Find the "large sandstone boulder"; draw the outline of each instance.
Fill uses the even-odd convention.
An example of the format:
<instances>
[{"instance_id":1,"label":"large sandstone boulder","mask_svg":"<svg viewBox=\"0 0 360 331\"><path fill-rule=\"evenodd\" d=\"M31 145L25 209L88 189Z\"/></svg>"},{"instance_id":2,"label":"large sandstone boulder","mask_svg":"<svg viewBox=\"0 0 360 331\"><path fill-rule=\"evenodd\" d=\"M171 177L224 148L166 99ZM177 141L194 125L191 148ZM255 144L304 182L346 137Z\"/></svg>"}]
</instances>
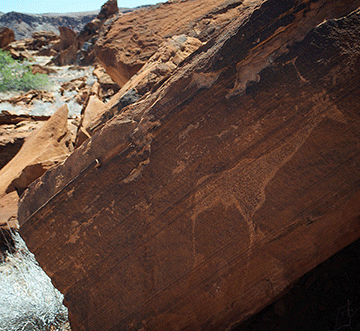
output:
<instances>
[{"instance_id":1,"label":"large sandstone boulder","mask_svg":"<svg viewBox=\"0 0 360 331\"><path fill-rule=\"evenodd\" d=\"M20 231L39 262L65 296L72 330L228 330L270 303L302 275L339 250L360 237L360 194L359 83L360 63L358 50L360 46L360 1L295 1L259 0L236 3L237 17L224 30L186 59L158 89L125 108L90 139L86 141L61 165L48 171L25 192L19 208ZM166 6L183 3L201 6L205 1L172 2Z\"/></svg>"},{"instance_id":2,"label":"large sandstone boulder","mask_svg":"<svg viewBox=\"0 0 360 331\"><path fill-rule=\"evenodd\" d=\"M4 48L10 44L11 42L15 40L15 36L13 30L10 29L6 27L1 27L0 30L0 48Z\"/></svg>"},{"instance_id":3,"label":"large sandstone boulder","mask_svg":"<svg viewBox=\"0 0 360 331\"><path fill-rule=\"evenodd\" d=\"M69 135L67 127L67 123L68 107L64 105L38 130L34 132L28 137L15 157L0 170L0 197L13 191L17 191L20 195L26 189L29 184L39 177L48 169L54 165L65 159L72 150L72 146L69 140Z\"/></svg>"}]
</instances>

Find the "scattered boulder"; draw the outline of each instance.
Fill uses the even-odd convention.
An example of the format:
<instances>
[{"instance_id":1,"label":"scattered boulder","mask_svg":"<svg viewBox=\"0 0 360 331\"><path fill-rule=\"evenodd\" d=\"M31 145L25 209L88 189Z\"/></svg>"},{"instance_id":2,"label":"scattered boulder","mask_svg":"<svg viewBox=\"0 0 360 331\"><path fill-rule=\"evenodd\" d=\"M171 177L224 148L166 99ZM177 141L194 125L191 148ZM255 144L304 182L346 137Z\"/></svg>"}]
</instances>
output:
<instances>
[{"instance_id":1,"label":"scattered boulder","mask_svg":"<svg viewBox=\"0 0 360 331\"><path fill-rule=\"evenodd\" d=\"M0 169L4 167L19 151L25 140L32 132L39 129L43 125L44 121L48 120L50 116L40 116L18 115L13 115L8 112L4 111L0 115Z\"/></svg>"},{"instance_id":2,"label":"scattered boulder","mask_svg":"<svg viewBox=\"0 0 360 331\"><path fill-rule=\"evenodd\" d=\"M40 74L49 74L56 73L56 70L48 67L43 66L36 64L32 64L31 66L31 70L34 75L39 73Z\"/></svg>"},{"instance_id":3,"label":"scattered boulder","mask_svg":"<svg viewBox=\"0 0 360 331\"><path fill-rule=\"evenodd\" d=\"M76 59L76 54L79 48L79 42L77 39L77 35L74 31L69 28L65 27L59 27L60 35L60 41L53 46L53 49L59 53L51 59L51 64L59 66L68 65L74 63Z\"/></svg>"},{"instance_id":4,"label":"scattered boulder","mask_svg":"<svg viewBox=\"0 0 360 331\"><path fill-rule=\"evenodd\" d=\"M10 29L6 27L1 27L0 30L0 48L4 48L9 45L9 44L15 40L15 36L13 30Z\"/></svg>"},{"instance_id":5,"label":"scattered boulder","mask_svg":"<svg viewBox=\"0 0 360 331\"><path fill-rule=\"evenodd\" d=\"M32 115L20 114L22 115L13 114L7 111L2 111L0 114L0 125L18 124L18 123L26 121L44 121L49 119L49 115Z\"/></svg>"},{"instance_id":6,"label":"scattered boulder","mask_svg":"<svg viewBox=\"0 0 360 331\"><path fill-rule=\"evenodd\" d=\"M18 115L14 115L4 111L0 115L0 169L4 167L19 151L23 144L25 140L33 131L38 130L49 117L50 116L40 116Z\"/></svg>"},{"instance_id":7,"label":"scattered boulder","mask_svg":"<svg viewBox=\"0 0 360 331\"><path fill-rule=\"evenodd\" d=\"M19 195L24 191L29 184L44 173L48 169L54 165L65 159L72 150L72 144L69 138L69 133L67 127L68 108L65 104L56 112L51 117L40 129L30 135L14 158L3 167L0 171L0 197L13 191L17 191Z\"/></svg>"},{"instance_id":8,"label":"scattered boulder","mask_svg":"<svg viewBox=\"0 0 360 331\"><path fill-rule=\"evenodd\" d=\"M14 41L6 47L6 49L10 48L15 50L18 51L24 51L28 49L28 45L32 42L32 38L25 38L27 39L23 39Z\"/></svg>"},{"instance_id":9,"label":"scattered boulder","mask_svg":"<svg viewBox=\"0 0 360 331\"><path fill-rule=\"evenodd\" d=\"M40 56L45 56L52 57L56 55L57 54L57 50L56 52L51 46L46 46L44 47L37 52L36 51L35 55Z\"/></svg>"},{"instance_id":10,"label":"scattered boulder","mask_svg":"<svg viewBox=\"0 0 360 331\"><path fill-rule=\"evenodd\" d=\"M30 58L28 51L37 51L36 55L47 56L54 55L57 51L52 51L52 47L54 43L58 42L60 37L53 32L47 31L42 31L40 32L34 32L31 38L27 38L15 41L8 45L5 49L12 53L13 58L21 60L25 58Z\"/></svg>"},{"instance_id":11,"label":"scattered boulder","mask_svg":"<svg viewBox=\"0 0 360 331\"><path fill-rule=\"evenodd\" d=\"M5 50L9 52L13 59L21 61L28 60L32 59L30 53L26 50L22 51L18 51L13 48L10 46L6 47Z\"/></svg>"},{"instance_id":12,"label":"scattered boulder","mask_svg":"<svg viewBox=\"0 0 360 331\"><path fill-rule=\"evenodd\" d=\"M54 45L53 49L57 51L63 51L65 50L71 46L77 43L77 35L74 31L67 27L59 27L60 37L60 38L59 42Z\"/></svg>"},{"instance_id":13,"label":"scattered boulder","mask_svg":"<svg viewBox=\"0 0 360 331\"><path fill-rule=\"evenodd\" d=\"M43 90L31 90L23 94L7 99L0 100L0 104L2 102L7 102L13 104L20 104L31 105L36 100L41 100L44 102L53 102L54 98L53 94L47 91Z\"/></svg>"},{"instance_id":14,"label":"scattered boulder","mask_svg":"<svg viewBox=\"0 0 360 331\"><path fill-rule=\"evenodd\" d=\"M59 42L60 36L55 33L51 31L41 31L37 32L34 32L26 47L27 49L32 50L40 50L44 48L45 47L50 47L55 43Z\"/></svg>"},{"instance_id":15,"label":"scattered boulder","mask_svg":"<svg viewBox=\"0 0 360 331\"><path fill-rule=\"evenodd\" d=\"M75 101L79 104L83 104L87 99L90 93L90 89L91 89L86 83L86 77L81 77L73 79L71 81L61 84L61 88L60 91L62 96L65 101L68 101L74 98L75 98ZM67 97L65 94L66 91L70 92L72 91L76 91L78 95Z\"/></svg>"},{"instance_id":16,"label":"scattered boulder","mask_svg":"<svg viewBox=\"0 0 360 331\"><path fill-rule=\"evenodd\" d=\"M77 77L79 78L75 78L68 82L63 83L61 84L61 88L60 90L62 95L63 95L65 91L75 91L79 92L82 88L86 87L86 77Z\"/></svg>"}]
</instances>

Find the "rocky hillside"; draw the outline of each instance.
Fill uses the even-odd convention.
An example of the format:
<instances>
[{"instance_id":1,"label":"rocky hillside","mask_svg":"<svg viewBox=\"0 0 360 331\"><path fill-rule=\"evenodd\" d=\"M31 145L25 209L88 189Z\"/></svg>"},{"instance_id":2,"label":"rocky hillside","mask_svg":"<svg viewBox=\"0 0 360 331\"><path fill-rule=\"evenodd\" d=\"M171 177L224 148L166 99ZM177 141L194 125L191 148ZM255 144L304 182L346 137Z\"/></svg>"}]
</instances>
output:
<instances>
[{"instance_id":1,"label":"rocky hillside","mask_svg":"<svg viewBox=\"0 0 360 331\"><path fill-rule=\"evenodd\" d=\"M98 12L88 12L69 14L26 14L15 12L11 12L0 15L0 26L11 28L14 32L17 40L31 37L32 34L37 31L51 31L57 33L59 32L59 26L66 26L78 32L89 22L96 16Z\"/></svg>"},{"instance_id":2,"label":"rocky hillside","mask_svg":"<svg viewBox=\"0 0 360 331\"><path fill-rule=\"evenodd\" d=\"M14 12L4 13L0 13L0 27L8 27L14 31L16 40L27 38L31 37L34 32L41 31L51 31L59 34L59 26L70 28L76 32L80 32L84 26L96 17L99 11L92 11L90 12L71 13L63 14L54 13L44 14L29 14ZM120 8L120 12L124 13L133 11L135 9L125 8Z\"/></svg>"},{"instance_id":3,"label":"rocky hillside","mask_svg":"<svg viewBox=\"0 0 360 331\"><path fill-rule=\"evenodd\" d=\"M77 134L74 152L68 149L70 136L66 128L66 107L61 107L48 124L28 141L25 150L44 154L40 143L49 142L50 151L62 150L62 159L26 189L20 180L11 180L0 192L5 198L17 191L23 192L18 213L20 232L44 269L65 297L72 330L230 330L272 302L307 272L360 237L360 154L359 108L360 84L360 0L345 2L341 0L261 0L247 1L225 0L174 0L164 4L108 19L96 32L94 54L121 88L107 103L102 102L94 91L85 101ZM26 158L23 151L14 161Z\"/></svg>"}]
</instances>

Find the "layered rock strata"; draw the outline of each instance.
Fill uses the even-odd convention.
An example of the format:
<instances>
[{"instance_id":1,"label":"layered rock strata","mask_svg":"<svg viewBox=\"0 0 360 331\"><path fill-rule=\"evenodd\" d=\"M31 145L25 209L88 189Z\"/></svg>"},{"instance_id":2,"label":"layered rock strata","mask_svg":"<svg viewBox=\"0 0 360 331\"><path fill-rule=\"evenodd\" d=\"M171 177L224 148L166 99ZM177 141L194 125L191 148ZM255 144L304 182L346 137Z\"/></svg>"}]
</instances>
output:
<instances>
[{"instance_id":1,"label":"layered rock strata","mask_svg":"<svg viewBox=\"0 0 360 331\"><path fill-rule=\"evenodd\" d=\"M236 18L182 63L157 91L126 107L90 139L86 141L61 165L50 170L25 192L19 210L20 232L42 266L65 296L73 330L228 330L270 303L299 277L336 252L360 237L360 168L359 94L360 52L360 1L291 1L259 0L232 3L237 12ZM158 7L169 8L174 5L201 4L196 1L175 2ZM114 51L120 69L123 56ZM200 3L212 6L213 0ZM230 8L227 1L222 8Z\"/></svg>"}]
</instances>

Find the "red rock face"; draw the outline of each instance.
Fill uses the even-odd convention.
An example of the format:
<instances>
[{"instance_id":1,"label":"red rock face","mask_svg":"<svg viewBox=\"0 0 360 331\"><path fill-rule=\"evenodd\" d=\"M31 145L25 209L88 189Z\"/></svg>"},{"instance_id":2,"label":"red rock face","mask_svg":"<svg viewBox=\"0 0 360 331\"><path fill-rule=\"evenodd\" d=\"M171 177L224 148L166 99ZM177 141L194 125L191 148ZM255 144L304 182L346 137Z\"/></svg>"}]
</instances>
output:
<instances>
[{"instance_id":1,"label":"red rock face","mask_svg":"<svg viewBox=\"0 0 360 331\"><path fill-rule=\"evenodd\" d=\"M19 210L20 231L42 266L65 296L73 330L226 330L263 308L306 272L360 236L360 198L359 63L360 1L344 1L269 1L245 2L237 18L217 37L198 50L153 94L130 106L106 124L102 130L76 150L63 165L49 171L24 194Z\"/></svg>"}]
</instances>

